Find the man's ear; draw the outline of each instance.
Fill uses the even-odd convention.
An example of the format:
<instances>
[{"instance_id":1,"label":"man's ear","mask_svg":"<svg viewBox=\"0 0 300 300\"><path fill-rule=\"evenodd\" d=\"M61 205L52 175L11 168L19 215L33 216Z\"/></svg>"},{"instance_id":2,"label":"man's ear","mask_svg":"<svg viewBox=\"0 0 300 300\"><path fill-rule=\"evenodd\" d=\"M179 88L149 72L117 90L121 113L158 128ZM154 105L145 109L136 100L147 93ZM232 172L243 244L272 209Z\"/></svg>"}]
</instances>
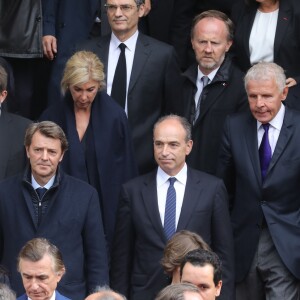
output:
<instances>
[{"instance_id":1,"label":"man's ear","mask_svg":"<svg viewBox=\"0 0 300 300\"><path fill-rule=\"evenodd\" d=\"M7 96L7 92L8 91L4 90L0 93L0 103L2 104L6 98Z\"/></svg>"}]
</instances>

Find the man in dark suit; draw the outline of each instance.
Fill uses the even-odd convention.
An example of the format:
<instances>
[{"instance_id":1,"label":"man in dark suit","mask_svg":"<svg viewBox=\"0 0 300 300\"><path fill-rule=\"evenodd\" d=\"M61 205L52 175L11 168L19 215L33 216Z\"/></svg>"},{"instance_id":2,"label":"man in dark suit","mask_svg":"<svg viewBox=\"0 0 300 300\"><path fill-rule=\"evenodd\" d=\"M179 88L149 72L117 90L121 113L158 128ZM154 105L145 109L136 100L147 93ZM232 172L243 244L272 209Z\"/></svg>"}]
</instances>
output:
<instances>
[{"instance_id":1,"label":"man in dark suit","mask_svg":"<svg viewBox=\"0 0 300 300\"><path fill-rule=\"evenodd\" d=\"M24 169L26 161L26 157L24 145L24 138L26 129L31 122L29 119L24 118L20 116L9 113L2 109L4 101L7 97L7 73L4 68L0 65L0 145L2 145L0 148L0 180L16 174L20 172Z\"/></svg>"},{"instance_id":2,"label":"man in dark suit","mask_svg":"<svg viewBox=\"0 0 300 300\"><path fill-rule=\"evenodd\" d=\"M125 98L122 105L127 114L140 173L145 173L155 168L155 164L152 151L152 128L154 124L161 115L171 112L176 113L181 113L182 106L181 97L181 85L180 70L175 55L174 49L170 46L149 37L138 32L138 22L140 17L144 15L144 0L107 0L106 4L108 20L112 30L112 34L98 39L91 40L81 47L85 50L89 50L95 52L101 59L104 64L107 77L107 93L117 100L112 92L113 83L117 68L117 64L121 51L118 45L125 44L126 69Z\"/></svg>"},{"instance_id":3,"label":"man in dark suit","mask_svg":"<svg viewBox=\"0 0 300 300\"><path fill-rule=\"evenodd\" d=\"M239 111L248 109L246 93L244 88L243 79L244 74L235 65L231 58L227 53L231 46L233 37L233 24L226 14L219 11L210 10L200 14L193 20L191 39L197 62L191 66L184 74L183 99L185 99L185 116L193 124L192 133L193 143L193 148L188 158L188 164L192 167L212 174L216 173L218 155L224 122L227 115ZM208 84L204 86L202 79L208 78Z\"/></svg>"},{"instance_id":4,"label":"man in dark suit","mask_svg":"<svg viewBox=\"0 0 300 300\"><path fill-rule=\"evenodd\" d=\"M48 239L60 249L64 258L67 272L58 285L58 291L64 295L74 300L82 300L96 285L108 284L108 266L105 241L98 197L96 190L86 183L65 174L58 167L68 146L64 132L57 124L47 121L31 124L25 134L25 147L30 164L23 174L2 181L0 185L0 263L8 270L11 287L16 291L18 296L25 292L19 275L16 271L16 258L22 246L29 240L35 237L43 237Z\"/></svg>"},{"instance_id":5,"label":"man in dark suit","mask_svg":"<svg viewBox=\"0 0 300 300\"><path fill-rule=\"evenodd\" d=\"M51 299L60 300L70 300L59 293L56 289L58 284L66 271L61 252L57 247L44 238L34 238L26 243L21 250L18 256L18 269L20 273L26 293L19 297L17 300L47 300Z\"/></svg>"},{"instance_id":6,"label":"man in dark suit","mask_svg":"<svg viewBox=\"0 0 300 300\"><path fill-rule=\"evenodd\" d=\"M276 300L282 299L297 300L299 296L300 262L300 241L299 237L300 229L299 217L300 197L300 153L299 149L300 135L300 113L284 106L282 102L287 96L286 78L283 69L274 63L258 63L251 68L246 75L245 82L251 113L237 114L230 117L226 121L220 155L218 173L224 180L230 195L231 211L231 219L234 233L237 292L237 300L269 299Z\"/></svg>"},{"instance_id":7,"label":"man in dark suit","mask_svg":"<svg viewBox=\"0 0 300 300\"><path fill-rule=\"evenodd\" d=\"M233 267L233 245L231 228L227 203L227 194L223 182L215 177L186 167L185 159L192 149L191 130L190 125L187 120L175 115L160 118L154 127L154 156L159 166L157 170L132 180L124 185L121 195L112 253L111 280L111 286L131 299L154 299L157 292L171 282L164 273L160 263L167 240L177 231L185 229L198 233L219 255L224 267L224 282L221 299L234 300L234 291L233 282L234 278Z\"/></svg>"}]
</instances>

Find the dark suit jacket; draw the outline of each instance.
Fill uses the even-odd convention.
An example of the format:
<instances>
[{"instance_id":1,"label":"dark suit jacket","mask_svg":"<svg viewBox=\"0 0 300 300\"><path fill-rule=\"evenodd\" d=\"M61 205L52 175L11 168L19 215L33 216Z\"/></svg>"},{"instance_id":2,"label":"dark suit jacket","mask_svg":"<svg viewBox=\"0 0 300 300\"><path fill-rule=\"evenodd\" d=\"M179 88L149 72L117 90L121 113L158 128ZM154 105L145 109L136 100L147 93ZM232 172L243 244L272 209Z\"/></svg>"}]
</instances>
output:
<instances>
[{"instance_id":1,"label":"dark suit jacket","mask_svg":"<svg viewBox=\"0 0 300 300\"><path fill-rule=\"evenodd\" d=\"M56 177L54 185L46 192L43 199L49 199L47 210L38 227L32 199L38 195L32 188L30 170L24 176L18 175L5 180L0 183L0 263L9 270L9 278L12 289L16 291L18 296L22 295L24 291L21 279L16 267L16 259L20 250L28 240L37 237L43 237L48 239L61 250L66 268L66 273L61 280L57 289L64 295L74 300L81 300L98 285L108 284L108 266L105 241L97 192L93 187L82 181L59 172Z\"/></svg>"},{"instance_id":2,"label":"dark suit jacket","mask_svg":"<svg viewBox=\"0 0 300 300\"><path fill-rule=\"evenodd\" d=\"M300 80L300 62L299 58L300 54L300 11L299 2L296 0L281 0L279 3L279 11L274 44L274 62L281 66L286 72L287 77L293 77L299 84ZM247 6L244 1L240 1L235 6L232 12L232 19L236 27L234 41L232 49L235 54L240 67L246 72L250 65L249 39L257 9L257 3Z\"/></svg>"},{"instance_id":3,"label":"dark suit jacket","mask_svg":"<svg viewBox=\"0 0 300 300\"><path fill-rule=\"evenodd\" d=\"M70 300L70 299L65 297L62 295L57 291L56 292L55 300ZM23 294L23 295L17 298L17 300L28 300L28 296L25 294Z\"/></svg>"},{"instance_id":4,"label":"dark suit jacket","mask_svg":"<svg viewBox=\"0 0 300 300\"><path fill-rule=\"evenodd\" d=\"M62 97L60 90L60 83L64 67L66 62L73 53L75 48L75 44L88 38L90 32L92 28L100 6L100 0L42 0L43 22L43 36L50 35L57 37L57 53L56 57L52 62L52 72L50 80L48 104L57 103Z\"/></svg>"},{"instance_id":5,"label":"dark suit jacket","mask_svg":"<svg viewBox=\"0 0 300 300\"><path fill-rule=\"evenodd\" d=\"M128 296L130 300L137 299L152 300L159 291L169 283L160 263L167 240L164 234L162 223L159 215L156 184L156 171L132 180L124 185L120 201L112 256L111 277L111 287ZM227 194L222 181L208 174L188 168L187 180L184 199L178 224L177 231L186 229L200 234L203 238L221 258L224 266L224 278L221 299L234 300L233 287L234 276L233 269L233 246L232 235L227 204Z\"/></svg>"},{"instance_id":6,"label":"dark suit jacket","mask_svg":"<svg viewBox=\"0 0 300 300\"><path fill-rule=\"evenodd\" d=\"M134 148L136 152L136 156L140 173L145 173L155 168L155 164L153 156L153 136L152 132L153 126L157 119L164 114L172 112L177 114L182 112L180 71L177 62L174 49L170 46L140 33L139 32L128 90L128 119L132 135ZM92 40L81 46L85 50L89 50L95 52L101 59L105 67L105 74L107 71L108 55L110 39L110 35L101 38Z\"/></svg>"},{"instance_id":7,"label":"dark suit jacket","mask_svg":"<svg viewBox=\"0 0 300 300\"><path fill-rule=\"evenodd\" d=\"M200 115L197 120L192 129L193 149L187 159L189 166L212 174L216 174L217 163L224 122L227 115L238 111L247 110L249 107L243 81L244 74L233 63L230 57L227 56L211 83L205 87L204 92L206 96L202 99L200 109ZM183 75L185 79L183 90L183 98L185 102L185 117L193 124L195 109L195 102L194 97L197 90L196 82L198 73L198 65L194 63Z\"/></svg>"},{"instance_id":8,"label":"dark suit jacket","mask_svg":"<svg viewBox=\"0 0 300 300\"><path fill-rule=\"evenodd\" d=\"M137 169L134 157L128 125L127 118L123 109L104 92L100 92L95 98L92 106L91 123L91 129L93 133L93 142L86 141L86 147L93 147L95 152L95 159L94 163L97 167L98 174L97 178L89 178L86 165L86 154L83 147L80 142L76 128L76 124L74 112L74 102L69 93L59 105L55 105L45 111L40 118L40 120L50 120L55 122L62 127L69 141L69 148L64 157L62 164L64 171L70 175L95 185L94 187L98 190L103 217L104 227L108 242L111 243L113 235L115 220L118 204L121 185L133 177L137 176Z\"/></svg>"},{"instance_id":9,"label":"dark suit jacket","mask_svg":"<svg viewBox=\"0 0 300 300\"><path fill-rule=\"evenodd\" d=\"M223 178L231 198L231 218L234 234L236 266L236 278L238 282L243 280L248 272L256 251L262 222L264 216L276 248L285 265L296 278L300 279L300 241L299 237L300 231L299 215L300 199L300 153L299 149L300 135L300 113L286 108L284 120L278 141L265 179L262 184L258 150L257 133L257 121L249 114L239 114L229 117L226 122L220 157L218 174Z\"/></svg>"},{"instance_id":10,"label":"dark suit jacket","mask_svg":"<svg viewBox=\"0 0 300 300\"><path fill-rule=\"evenodd\" d=\"M20 116L8 113L2 110L0 118L0 176L0 180L16 174L24 170L25 165L27 160L25 151L24 142L24 138L26 130L31 121Z\"/></svg>"}]
</instances>

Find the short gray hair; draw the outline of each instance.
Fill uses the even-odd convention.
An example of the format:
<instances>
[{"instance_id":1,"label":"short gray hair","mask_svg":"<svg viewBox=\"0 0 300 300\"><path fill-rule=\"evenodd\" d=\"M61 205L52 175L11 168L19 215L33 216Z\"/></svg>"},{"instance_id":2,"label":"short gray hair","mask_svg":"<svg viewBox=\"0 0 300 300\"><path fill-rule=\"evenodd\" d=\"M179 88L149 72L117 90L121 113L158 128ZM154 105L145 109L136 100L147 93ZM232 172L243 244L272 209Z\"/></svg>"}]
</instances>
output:
<instances>
[{"instance_id":1,"label":"short gray hair","mask_svg":"<svg viewBox=\"0 0 300 300\"><path fill-rule=\"evenodd\" d=\"M119 300L120 298L124 300L127 300L125 296L116 292L117 291L112 290L109 286L106 285L102 286L98 286L95 288L93 293L103 293L100 295L94 300ZM115 296L116 294L120 297L119 298Z\"/></svg>"},{"instance_id":2,"label":"short gray hair","mask_svg":"<svg viewBox=\"0 0 300 300\"><path fill-rule=\"evenodd\" d=\"M16 294L5 284L0 284L0 300L16 300Z\"/></svg>"},{"instance_id":3,"label":"short gray hair","mask_svg":"<svg viewBox=\"0 0 300 300\"><path fill-rule=\"evenodd\" d=\"M262 81L274 79L277 86L280 91L283 91L286 85L286 77L283 68L276 64L277 63L263 62L259 62L251 67L246 74L244 80L245 87L247 91L247 87L248 83L251 80L259 81L263 80Z\"/></svg>"}]
</instances>

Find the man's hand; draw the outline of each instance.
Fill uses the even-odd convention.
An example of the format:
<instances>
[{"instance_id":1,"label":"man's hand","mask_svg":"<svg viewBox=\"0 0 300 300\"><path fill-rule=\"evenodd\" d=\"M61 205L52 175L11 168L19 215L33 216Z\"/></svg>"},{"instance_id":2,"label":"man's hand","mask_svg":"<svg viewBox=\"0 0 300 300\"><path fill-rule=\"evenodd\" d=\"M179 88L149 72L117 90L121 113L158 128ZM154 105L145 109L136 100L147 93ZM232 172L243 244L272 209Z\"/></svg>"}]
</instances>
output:
<instances>
[{"instance_id":1,"label":"man's hand","mask_svg":"<svg viewBox=\"0 0 300 300\"><path fill-rule=\"evenodd\" d=\"M53 60L57 51L57 41L55 37L51 35L45 35L47 36L43 36L42 42L43 46L43 50L44 54L49 60Z\"/></svg>"},{"instance_id":2,"label":"man's hand","mask_svg":"<svg viewBox=\"0 0 300 300\"><path fill-rule=\"evenodd\" d=\"M296 80L292 78L287 78L286 81L286 85L289 87L291 87L297 84Z\"/></svg>"}]
</instances>

